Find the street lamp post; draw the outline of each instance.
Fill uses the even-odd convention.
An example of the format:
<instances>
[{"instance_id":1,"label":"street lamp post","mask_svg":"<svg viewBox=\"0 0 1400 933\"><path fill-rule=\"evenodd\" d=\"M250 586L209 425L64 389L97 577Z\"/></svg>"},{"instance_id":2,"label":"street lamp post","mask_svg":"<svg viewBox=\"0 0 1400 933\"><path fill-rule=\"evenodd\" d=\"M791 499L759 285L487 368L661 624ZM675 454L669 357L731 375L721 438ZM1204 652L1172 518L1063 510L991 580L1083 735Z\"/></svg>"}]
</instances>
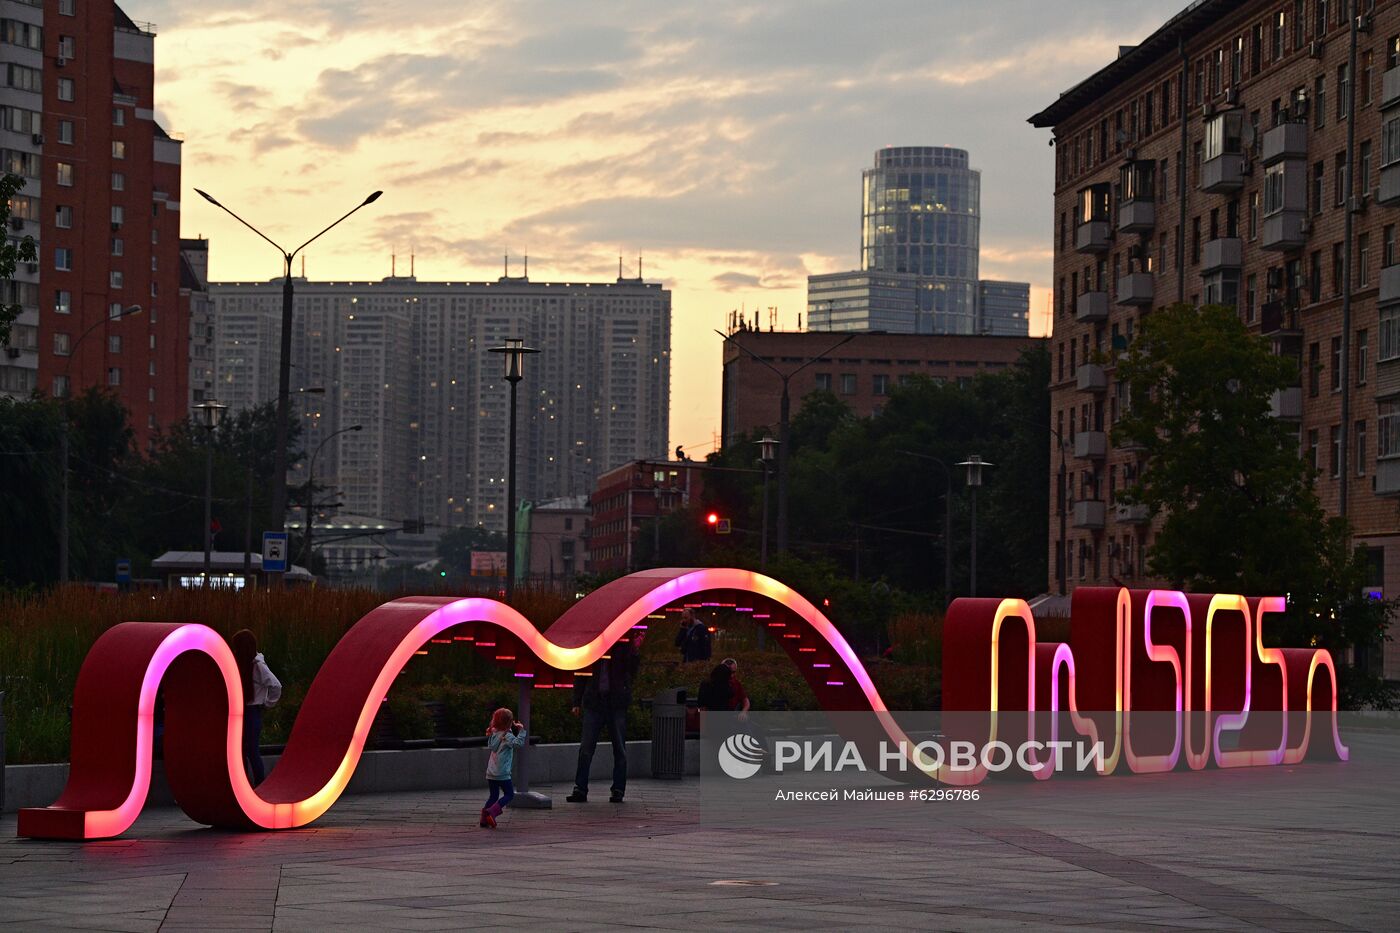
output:
<instances>
[{"instance_id":1,"label":"street lamp post","mask_svg":"<svg viewBox=\"0 0 1400 933\"><path fill-rule=\"evenodd\" d=\"M513 595L515 575L516 477L517 441L517 390L519 382L523 379L523 362L525 355L541 352L537 349L526 347L521 338L508 338L502 347L489 348L489 352L502 354L504 367L503 375L510 386L508 444L506 601L510 601Z\"/></svg>"},{"instance_id":2,"label":"street lamp post","mask_svg":"<svg viewBox=\"0 0 1400 933\"><path fill-rule=\"evenodd\" d=\"M792 377L856 337L857 333L850 333L822 352L808 359L788 373L782 372L729 335L716 331L719 336L777 375L782 383L779 420L779 444L777 454L778 491L776 545L779 554L786 551L788 539L788 513L787 500L788 478L787 463L790 438L789 434L790 420L790 396L789 385Z\"/></svg>"},{"instance_id":3,"label":"street lamp post","mask_svg":"<svg viewBox=\"0 0 1400 933\"><path fill-rule=\"evenodd\" d=\"M762 510L760 568L765 573L768 554L768 482L770 467L781 443L770 435L766 435L758 442L760 449L760 462L763 470L762 491Z\"/></svg>"},{"instance_id":4,"label":"street lamp post","mask_svg":"<svg viewBox=\"0 0 1400 933\"><path fill-rule=\"evenodd\" d=\"M309 460L307 489L305 505L305 530L302 562L309 568L313 553L314 522L315 518L314 495L314 472L316 459L322 449L330 440L344 433L362 431L362 424L355 424L331 433L319 443Z\"/></svg>"},{"instance_id":5,"label":"street lamp post","mask_svg":"<svg viewBox=\"0 0 1400 933\"><path fill-rule=\"evenodd\" d=\"M279 385L275 428L272 503L273 520L279 530L285 530L286 512L286 477L288 454L290 375L293 311L293 298L292 261L300 251L363 207L374 202L382 195L382 191L374 191L355 207L295 249L288 251L241 217L203 190L195 189L196 193L213 205L223 210L278 250L284 260L284 272L279 369ZM280 585L282 574L269 574L269 580L275 585Z\"/></svg>"},{"instance_id":6,"label":"street lamp post","mask_svg":"<svg viewBox=\"0 0 1400 933\"><path fill-rule=\"evenodd\" d=\"M956 464L967 469L967 484L970 489L970 517L971 521L970 566L970 596L975 597L977 592L977 490L982 484L982 469L995 465L981 459L980 455L972 454L967 460Z\"/></svg>"},{"instance_id":7,"label":"street lamp post","mask_svg":"<svg viewBox=\"0 0 1400 933\"><path fill-rule=\"evenodd\" d=\"M61 476L59 579L62 584L70 580L69 532L70 442L69 405L72 396L71 377L71 368L78 347L92 332L110 322L141 313L143 309L139 304L125 307L119 314L99 320L85 330L68 348L68 359L64 369L64 409L60 427Z\"/></svg>"},{"instance_id":8,"label":"street lamp post","mask_svg":"<svg viewBox=\"0 0 1400 933\"><path fill-rule=\"evenodd\" d=\"M205 431L206 460L205 467L204 528L203 583L204 588L210 587L212 539L212 490L214 433L228 407L213 399L208 399L192 408L197 414L197 422Z\"/></svg>"}]
</instances>

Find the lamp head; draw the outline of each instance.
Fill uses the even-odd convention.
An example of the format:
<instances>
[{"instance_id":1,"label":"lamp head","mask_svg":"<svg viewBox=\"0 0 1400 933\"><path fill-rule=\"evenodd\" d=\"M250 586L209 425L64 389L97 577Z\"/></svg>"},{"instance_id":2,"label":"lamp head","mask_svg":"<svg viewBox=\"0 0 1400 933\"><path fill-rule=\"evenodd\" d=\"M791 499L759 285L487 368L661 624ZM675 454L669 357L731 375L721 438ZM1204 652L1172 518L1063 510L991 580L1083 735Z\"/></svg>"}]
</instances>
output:
<instances>
[{"instance_id":1,"label":"lamp head","mask_svg":"<svg viewBox=\"0 0 1400 933\"><path fill-rule=\"evenodd\" d=\"M994 464L982 460L979 454L971 454L966 461L961 462L956 465L967 469L967 483L971 488L983 485L982 476L983 468L994 466Z\"/></svg>"},{"instance_id":2,"label":"lamp head","mask_svg":"<svg viewBox=\"0 0 1400 933\"><path fill-rule=\"evenodd\" d=\"M208 202L216 206L222 207L222 205L213 197L201 189L195 188L195 192Z\"/></svg>"},{"instance_id":3,"label":"lamp head","mask_svg":"<svg viewBox=\"0 0 1400 933\"><path fill-rule=\"evenodd\" d=\"M200 424L207 429L211 431L218 426L228 407L214 399L208 399L192 407L196 413Z\"/></svg>"},{"instance_id":4,"label":"lamp head","mask_svg":"<svg viewBox=\"0 0 1400 933\"><path fill-rule=\"evenodd\" d=\"M382 190L377 190L366 197L361 206L370 204L374 202L383 194Z\"/></svg>"},{"instance_id":5,"label":"lamp head","mask_svg":"<svg viewBox=\"0 0 1400 933\"><path fill-rule=\"evenodd\" d=\"M757 442L760 448L760 458L765 464L771 462L776 458L776 454L780 441L770 435L766 435Z\"/></svg>"},{"instance_id":6,"label":"lamp head","mask_svg":"<svg viewBox=\"0 0 1400 933\"><path fill-rule=\"evenodd\" d=\"M522 338L507 338L502 346L490 348L488 352L503 354L504 368L503 376L509 382L515 383L523 379L523 359L525 355L541 352L537 349L526 347Z\"/></svg>"}]
</instances>

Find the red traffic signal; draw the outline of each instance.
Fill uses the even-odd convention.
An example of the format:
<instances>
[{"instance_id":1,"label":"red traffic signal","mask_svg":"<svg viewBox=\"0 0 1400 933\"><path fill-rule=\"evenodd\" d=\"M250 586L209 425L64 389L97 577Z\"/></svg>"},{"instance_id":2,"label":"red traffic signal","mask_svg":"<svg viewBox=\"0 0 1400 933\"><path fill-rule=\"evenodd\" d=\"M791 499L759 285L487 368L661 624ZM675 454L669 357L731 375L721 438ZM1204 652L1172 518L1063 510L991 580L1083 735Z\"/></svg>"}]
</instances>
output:
<instances>
[{"instance_id":1,"label":"red traffic signal","mask_svg":"<svg viewBox=\"0 0 1400 933\"><path fill-rule=\"evenodd\" d=\"M711 526L716 526L720 522L720 518L718 514L714 512L709 512L706 517L706 522Z\"/></svg>"}]
</instances>

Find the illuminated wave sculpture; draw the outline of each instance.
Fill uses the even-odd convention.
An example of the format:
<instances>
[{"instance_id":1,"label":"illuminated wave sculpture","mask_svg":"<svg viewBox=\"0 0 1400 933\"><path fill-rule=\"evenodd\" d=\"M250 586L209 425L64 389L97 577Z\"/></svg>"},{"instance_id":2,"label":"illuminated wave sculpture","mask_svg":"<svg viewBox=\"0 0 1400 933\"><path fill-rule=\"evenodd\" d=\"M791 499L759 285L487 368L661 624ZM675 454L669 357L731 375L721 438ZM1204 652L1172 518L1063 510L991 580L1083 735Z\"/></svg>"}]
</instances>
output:
<instances>
[{"instance_id":1,"label":"illuminated wave sculpture","mask_svg":"<svg viewBox=\"0 0 1400 933\"><path fill-rule=\"evenodd\" d=\"M614 644L686 607L717 607L748 615L790 654L824 710L873 711L888 738L912 747L853 650L825 615L799 593L771 578L751 571L718 568L648 570L610 582L573 605L542 635L529 620L502 602L486 598L410 597L387 602L360 619L337 644L310 685L277 767L256 789L246 779L241 752L243 694L232 653L219 633L198 623L122 623L108 630L92 645L74 688L70 779L53 806L20 810L17 834L34 838L93 839L114 837L129 828L145 803L150 784L158 691L164 698L164 770L175 801L198 823L234 829L286 829L307 825L325 813L343 793L356 767L384 697L409 660L437 643L480 652L539 689L566 689ZM1069 727L1089 740L1110 739L1111 752L1099 773L1110 773L1124 760L1132 772L1173 768L1184 754L1190 767L1201 767L1206 757L1188 724L1163 756L1136 755L1124 714L1135 706L1173 712L1215 708L1235 713L1233 721L1221 713L1213 739L1218 765L1296 761L1308 751L1308 731L1267 737L1264 751L1220 752L1219 729L1241 726L1261 683L1275 689L1254 707L1290 711L1331 701L1333 750L1339 759L1348 755L1336 730L1335 676L1330 655L1320 649L1264 649L1258 620L1283 603L1222 596L1207 606L1176 592L1083 588L1074 593L1072 651L1064 644L1037 645L1031 612L1022 600L957 599L945 619L944 711L977 711L995 740L997 711L1069 713ZM1226 682L1212 653L1215 612L1224 612L1221 638L1246 649L1242 689L1211 687ZM960 785L986 778L984 767L930 766L915 753L914 761L928 777ZM1187 624L1160 627L1178 640L1158 647L1151 639L1151 620L1176 610ZM1203 638L1192 639L1192 610L1209 611ZM1050 777L1049 764L1030 769L1036 778ZM1033 738L1036 717L1022 717Z\"/></svg>"}]
</instances>

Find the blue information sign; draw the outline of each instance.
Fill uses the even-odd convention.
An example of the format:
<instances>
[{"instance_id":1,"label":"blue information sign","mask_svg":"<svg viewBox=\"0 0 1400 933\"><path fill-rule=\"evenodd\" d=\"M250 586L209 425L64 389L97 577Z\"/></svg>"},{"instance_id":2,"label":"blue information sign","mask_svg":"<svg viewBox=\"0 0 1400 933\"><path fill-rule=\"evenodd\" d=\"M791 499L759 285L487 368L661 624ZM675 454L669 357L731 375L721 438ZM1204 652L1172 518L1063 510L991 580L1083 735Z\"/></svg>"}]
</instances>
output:
<instances>
[{"instance_id":1,"label":"blue information sign","mask_svg":"<svg viewBox=\"0 0 1400 933\"><path fill-rule=\"evenodd\" d=\"M263 537L262 569L266 572L286 572L288 568L288 534L284 532L264 532Z\"/></svg>"}]
</instances>

